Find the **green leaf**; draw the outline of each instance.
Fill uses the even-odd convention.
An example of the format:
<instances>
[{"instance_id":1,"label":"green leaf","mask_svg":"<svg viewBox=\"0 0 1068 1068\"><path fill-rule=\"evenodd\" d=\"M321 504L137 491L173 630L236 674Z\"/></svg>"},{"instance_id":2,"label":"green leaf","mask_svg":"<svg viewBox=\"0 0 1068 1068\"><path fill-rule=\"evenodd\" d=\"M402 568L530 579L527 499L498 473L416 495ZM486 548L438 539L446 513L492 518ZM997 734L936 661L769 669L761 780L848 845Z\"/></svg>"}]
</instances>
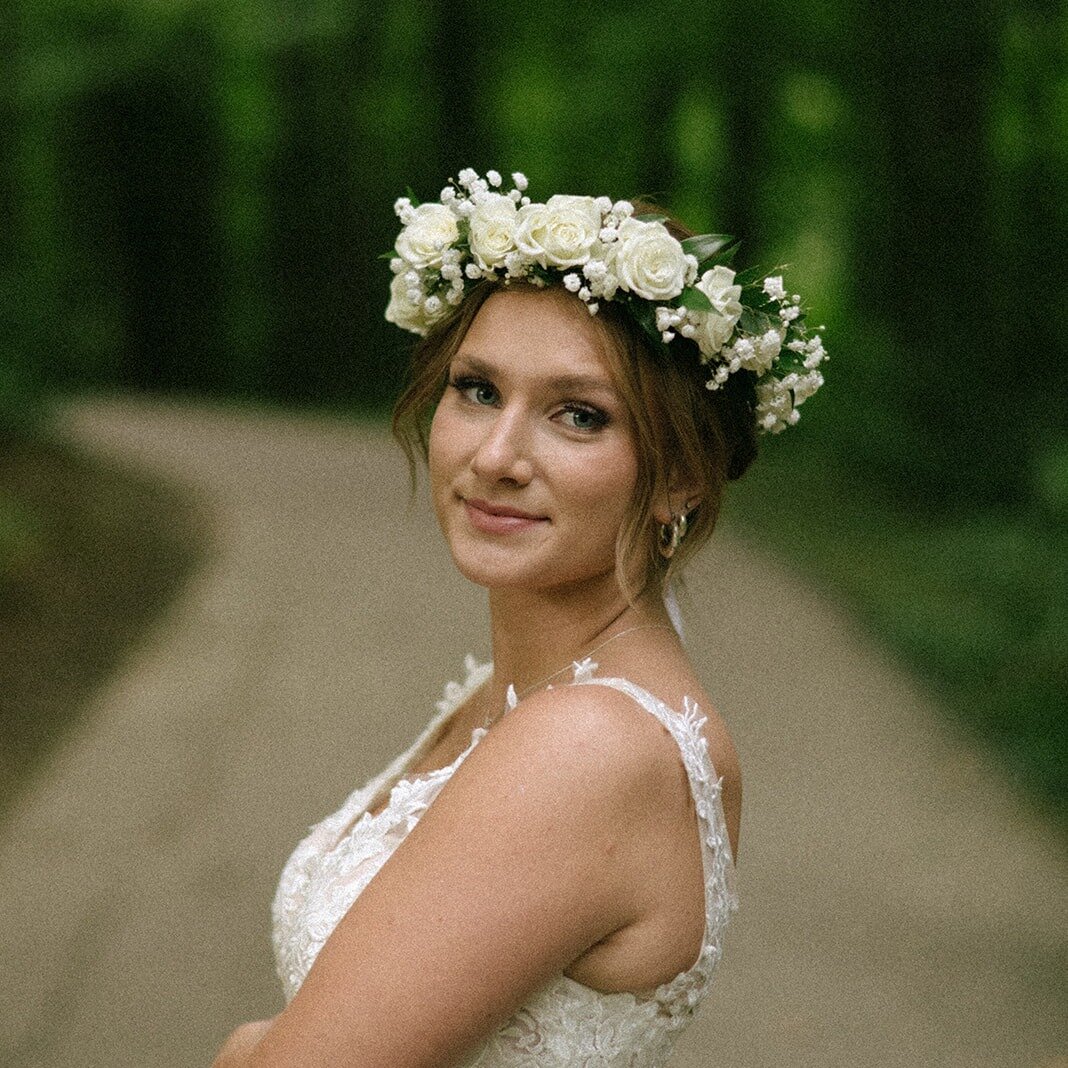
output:
<instances>
[{"instance_id":1,"label":"green leaf","mask_svg":"<svg viewBox=\"0 0 1068 1068\"><path fill-rule=\"evenodd\" d=\"M654 213L647 213L633 216L636 220L644 222L665 222L668 218L666 215Z\"/></svg>"},{"instance_id":2,"label":"green leaf","mask_svg":"<svg viewBox=\"0 0 1068 1068\"><path fill-rule=\"evenodd\" d=\"M756 335L764 333L773 326L771 318L763 312L750 308L744 308L738 324L745 332Z\"/></svg>"},{"instance_id":3,"label":"green leaf","mask_svg":"<svg viewBox=\"0 0 1068 1068\"><path fill-rule=\"evenodd\" d=\"M762 280L763 274L761 267L753 266L737 274L735 278L735 283L745 286L750 285Z\"/></svg>"},{"instance_id":4,"label":"green leaf","mask_svg":"<svg viewBox=\"0 0 1068 1068\"><path fill-rule=\"evenodd\" d=\"M654 306L650 303L639 299L626 301L626 306L633 316L656 347L660 349L666 349L660 332L656 326L656 320Z\"/></svg>"},{"instance_id":5,"label":"green leaf","mask_svg":"<svg viewBox=\"0 0 1068 1068\"><path fill-rule=\"evenodd\" d=\"M705 293L695 287L690 287L685 289L680 293L677 304L684 306L689 310L700 311L707 311L712 310L713 306L711 302Z\"/></svg>"},{"instance_id":6,"label":"green leaf","mask_svg":"<svg viewBox=\"0 0 1068 1068\"><path fill-rule=\"evenodd\" d=\"M713 257L730 243L732 239L729 235L707 234L686 238L681 243L685 253L695 256L700 264Z\"/></svg>"}]
</instances>

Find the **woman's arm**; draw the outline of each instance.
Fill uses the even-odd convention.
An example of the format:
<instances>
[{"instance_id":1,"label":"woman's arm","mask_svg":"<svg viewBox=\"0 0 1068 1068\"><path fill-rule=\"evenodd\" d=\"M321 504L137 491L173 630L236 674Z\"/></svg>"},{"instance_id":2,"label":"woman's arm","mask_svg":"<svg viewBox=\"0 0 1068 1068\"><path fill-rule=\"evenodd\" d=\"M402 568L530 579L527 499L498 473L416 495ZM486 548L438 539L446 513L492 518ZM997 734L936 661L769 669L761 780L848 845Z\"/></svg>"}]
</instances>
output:
<instances>
[{"instance_id":1,"label":"woman's arm","mask_svg":"<svg viewBox=\"0 0 1068 1068\"><path fill-rule=\"evenodd\" d=\"M272 1024L274 1020L261 1020L243 1024L234 1030L223 1045L212 1064L212 1068L244 1068L251 1054Z\"/></svg>"},{"instance_id":2,"label":"woman's arm","mask_svg":"<svg viewBox=\"0 0 1068 1068\"><path fill-rule=\"evenodd\" d=\"M639 916L633 847L650 810L649 793L663 783L662 769L636 739L632 701L623 694L600 687L565 687L532 695L505 718L472 751L413 830L376 875L328 939L297 995L244 1059L221 1060L220 1068L329 1068L442 1068L459 1063L536 991L596 943Z\"/></svg>"}]
</instances>

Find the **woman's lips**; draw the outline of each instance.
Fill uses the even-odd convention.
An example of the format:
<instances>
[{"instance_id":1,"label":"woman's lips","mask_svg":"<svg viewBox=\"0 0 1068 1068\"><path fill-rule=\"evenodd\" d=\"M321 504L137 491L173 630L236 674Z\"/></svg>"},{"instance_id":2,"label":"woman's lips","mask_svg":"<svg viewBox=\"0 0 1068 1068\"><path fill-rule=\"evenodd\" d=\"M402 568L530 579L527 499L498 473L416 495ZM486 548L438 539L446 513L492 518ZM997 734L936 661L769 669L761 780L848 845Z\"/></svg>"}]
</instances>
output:
<instances>
[{"instance_id":1,"label":"woman's lips","mask_svg":"<svg viewBox=\"0 0 1068 1068\"><path fill-rule=\"evenodd\" d=\"M465 499L464 506L469 519L475 528L486 533L503 534L529 529L548 520L544 518L523 517L500 515L493 514L478 507Z\"/></svg>"}]
</instances>

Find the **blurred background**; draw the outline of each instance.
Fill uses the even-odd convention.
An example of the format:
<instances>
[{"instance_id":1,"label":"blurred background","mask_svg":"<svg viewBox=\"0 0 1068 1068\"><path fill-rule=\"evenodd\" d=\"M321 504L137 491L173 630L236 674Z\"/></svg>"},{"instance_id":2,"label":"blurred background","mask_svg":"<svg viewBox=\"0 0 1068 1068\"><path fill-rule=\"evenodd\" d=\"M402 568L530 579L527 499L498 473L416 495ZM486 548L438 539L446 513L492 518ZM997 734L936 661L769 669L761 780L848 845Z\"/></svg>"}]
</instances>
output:
<instances>
[{"instance_id":1,"label":"blurred background","mask_svg":"<svg viewBox=\"0 0 1068 1068\"><path fill-rule=\"evenodd\" d=\"M1068 15L1063 4L1021 0L768 0L592 5L310 0L9 0L0 7L0 832L0 957L14 962L0 991L0 1060L25 1067L204 1064L237 1021L278 1010L266 939L267 904L284 857L308 824L408 743L435 688L483 635L483 598L455 575L427 510L404 515L403 468L384 431L411 339L383 321L398 194L430 199L463 167L526 172L535 200L560 192L654 197L693 227L741 237L738 265L780 269L825 330L827 384L727 496L725 529L696 570L690 626L747 763L743 909L716 1004L678 1064L731 1064L1064 1066L1064 844L1068 821L1068 288L1063 269L1068 228Z\"/></svg>"},{"instance_id":2,"label":"blurred background","mask_svg":"<svg viewBox=\"0 0 1068 1068\"><path fill-rule=\"evenodd\" d=\"M766 440L764 457L728 503L726 522L788 556L816 587L832 591L930 686L959 727L994 752L1019 789L1063 825L1066 816L1064 703L1068 687L1068 307L1063 269L1068 203L1068 19L1055 3L833 0L628 4L583 8L557 0L511 5L173 0L8 0L0 17L0 690L8 696L1 726L9 785L48 746L86 689L196 562L195 517L169 488L98 470L51 435L51 415L65 398L119 391L208 398L217 403L325 409L352 419L383 419L398 388L408 338L383 321L395 197L409 188L426 199L463 166L526 171L535 200L557 191L653 196L696 228L741 236L741 265L786 266L787 286L803 292L831 353L826 386L785 439Z\"/></svg>"}]
</instances>

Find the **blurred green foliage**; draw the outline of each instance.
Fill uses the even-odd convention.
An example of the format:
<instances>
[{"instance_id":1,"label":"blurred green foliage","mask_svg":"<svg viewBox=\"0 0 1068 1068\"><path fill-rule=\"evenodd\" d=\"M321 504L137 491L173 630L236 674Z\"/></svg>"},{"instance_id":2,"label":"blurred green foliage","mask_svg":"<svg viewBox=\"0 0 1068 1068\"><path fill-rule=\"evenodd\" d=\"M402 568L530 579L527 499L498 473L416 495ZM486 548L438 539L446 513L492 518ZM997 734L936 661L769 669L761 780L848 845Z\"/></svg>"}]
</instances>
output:
<instances>
[{"instance_id":1,"label":"blurred green foliage","mask_svg":"<svg viewBox=\"0 0 1068 1068\"><path fill-rule=\"evenodd\" d=\"M687 0L580 7L555 0L509 5L304 0L10 0L0 18L0 175L0 397L0 427L33 423L49 395L88 388L162 390L383 412L397 391L408 340L382 320L389 274L379 256L397 233L391 202L408 187L429 198L462 166L526 171L535 198L559 191L655 196L694 226L742 236L741 264L788 265L787 284L805 294L832 354L826 389L805 407L801 426L766 448L783 486L809 485L818 508L767 511L768 535L791 547L811 540L814 572L850 588L880 630L930 677L945 680L956 706L984 731L1022 738L1047 795L1064 794L1064 730L1053 713L1066 698L1064 529L1068 518L1068 304L1062 271L1068 210L1068 18L1055 3L900 0L760 0L725 6Z\"/></svg>"}]
</instances>

